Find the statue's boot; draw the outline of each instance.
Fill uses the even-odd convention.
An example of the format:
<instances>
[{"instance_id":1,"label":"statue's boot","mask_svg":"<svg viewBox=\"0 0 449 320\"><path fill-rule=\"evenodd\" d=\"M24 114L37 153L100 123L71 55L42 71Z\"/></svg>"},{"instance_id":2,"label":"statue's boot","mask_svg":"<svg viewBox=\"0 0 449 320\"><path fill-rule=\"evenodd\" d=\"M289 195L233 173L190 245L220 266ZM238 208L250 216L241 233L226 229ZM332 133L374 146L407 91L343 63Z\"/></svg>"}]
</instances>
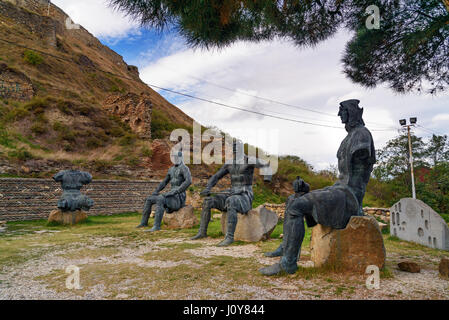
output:
<instances>
[{"instance_id":1,"label":"statue's boot","mask_svg":"<svg viewBox=\"0 0 449 320\"><path fill-rule=\"evenodd\" d=\"M285 275L289 273L282 267L281 263L277 263L270 266L259 269L259 272L263 275L269 276L280 275Z\"/></svg>"},{"instance_id":2,"label":"statue's boot","mask_svg":"<svg viewBox=\"0 0 449 320\"><path fill-rule=\"evenodd\" d=\"M237 223L237 214L236 212L232 212L228 211L227 231L226 234L225 239L216 246L221 247L223 247L231 245L234 241L234 235Z\"/></svg>"},{"instance_id":3,"label":"statue's boot","mask_svg":"<svg viewBox=\"0 0 449 320\"><path fill-rule=\"evenodd\" d=\"M149 213L144 212L142 216L142 219L140 223L137 227L137 228L141 228L148 227L148 222L150 215Z\"/></svg>"},{"instance_id":4,"label":"statue's boot","mask_svg":"<svg viewBox=\"0 0 449 320\"><path fill-rule=\"evenodd\" d=\"M141 228L146 227L148 226L148 222L150 215L152 207L152 205L148 199L145 203L141 221L137 228Z\"/></svg>"},{"instance_id":5,"label":"statue's boot","mask_svg":"<svg viewBox=\"0 0 449 320\"><path fill-rule=\"evenodd\" d=\"M158 206L155 213L155 218L153 226L150 230L146 230L145 232L153 232L161 230L161 225L164 212L164 208L162 206Z\"/></svg>"},{"instance_id":6,"label":"statue's boot","mask_svg":"<svg viewBox=\"0 0 449 320\"><path fill-rule=\"evenodd\" d=\"M200 227L198 232L195 236L191 238L191 240L195 240L208 237L207 236L207 231L208 225L210 221L211 215L211 210L208 208L204 208L201 214L201 216Z\"/></svg>"},{"instance_id":7,"label":"statue's boot","mask_svg":"<svg viewBox=\"0 0 449 320\"><path fill-rule=\"evenodd\" d=\"M278 257L282 256L284 251L283 247L283 243L281 243L281 245L275 250L271 252L268 252L264 253L264 256L269 257Z\"/></svg>"}]
</instances>

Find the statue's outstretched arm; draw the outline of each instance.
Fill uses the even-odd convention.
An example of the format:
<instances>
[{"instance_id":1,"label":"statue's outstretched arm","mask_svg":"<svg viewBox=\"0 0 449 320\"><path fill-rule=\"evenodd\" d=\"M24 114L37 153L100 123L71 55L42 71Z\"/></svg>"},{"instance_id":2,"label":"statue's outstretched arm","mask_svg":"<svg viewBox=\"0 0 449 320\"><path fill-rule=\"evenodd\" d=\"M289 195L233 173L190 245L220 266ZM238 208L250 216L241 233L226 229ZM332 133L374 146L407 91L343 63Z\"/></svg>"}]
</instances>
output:
<instances>
[{"instance_id":1,"label":"statue's outstretched arm","mask_svg":"<svg viewBox=\"0 0 449 320\"><path fill-rule=\"evenodd\" d=\"M273 181L272 180L273 173L272 169L270 165L270 162L262 159L256 158L256 162L255 167L260 169L260 173L264 176L264 181L269 182Z\"/></svg>"}]
</instances>

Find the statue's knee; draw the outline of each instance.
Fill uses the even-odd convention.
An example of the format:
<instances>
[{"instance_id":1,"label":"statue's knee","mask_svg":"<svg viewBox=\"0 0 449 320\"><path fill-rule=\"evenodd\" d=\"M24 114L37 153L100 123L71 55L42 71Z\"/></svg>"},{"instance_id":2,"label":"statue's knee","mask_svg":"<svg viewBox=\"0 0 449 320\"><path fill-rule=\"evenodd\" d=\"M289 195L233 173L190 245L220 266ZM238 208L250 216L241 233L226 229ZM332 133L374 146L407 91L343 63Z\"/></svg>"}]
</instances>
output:
<instances>
[{"instance_id":1,"label":"statue's knee","mask_svg":"<svg viewBox=\"0 0 449 320\"><path fill-rule=\"evenodd\" d=\"M211 197L207 197L206 199L205 197L203 204L203 208L206 208L211 209L214 205L214 199Z\"/></svg>"},{"instance_id":2,"label":"statue's knee","mask_svg":"<svg viewBox=\"0 0 449 320\"><path fill-rule=\"evenodd\" d=\"M157 205L163 205L165 202L165 198L162 196L156 196L156 197L155 201Z\"/></svg>"},{"instance_id":3,"label":"statue's knee","mask_svg":"<svg viewBox=\"0 0 449 320\"><path fill-rule=\"evenodd\" d=\"M239 201L238 197L232 196L233 197L229 197L226 202L228 208L231 208L236 209L238 206L240 201Z\"/></svg>"}]
</instances>

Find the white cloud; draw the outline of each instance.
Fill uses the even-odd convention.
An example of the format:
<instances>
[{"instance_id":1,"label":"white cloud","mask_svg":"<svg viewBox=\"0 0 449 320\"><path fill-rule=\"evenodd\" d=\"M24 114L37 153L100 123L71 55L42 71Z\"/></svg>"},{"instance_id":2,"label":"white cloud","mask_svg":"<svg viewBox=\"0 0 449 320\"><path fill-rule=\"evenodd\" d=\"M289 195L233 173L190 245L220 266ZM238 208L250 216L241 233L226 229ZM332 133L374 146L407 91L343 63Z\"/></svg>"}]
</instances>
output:
<instances>
[{"instance_id":1,"label":"white cloud","mask_svg":"<svg viewBox=\"0 0 449 320\"><path fill-rule=\"evenodd\" d=\"M432 120L434 122L449 122L449 114L447 113L443 114L439 114L433 117Z\"/></svg>"},{"instance_id":2,"label":"white cloud","mask_svg":"<svg viewBox=\"0 0 449 320\"><path fill-rule=\"evenodd\" d=\"M441 110L449 101L448 96L431 99L427 96L409 95L398 95L385 88L380 87L374 90L368 90L352 83L342 74L340 58L345 44L350 36L346 34L340 33L337 37L321 44L317 48L304 50L285 42L239 43L220 51L208 51L187 49L171 54L156 61L152 61L140 71L142 79L149 83L185 92L226 104L267 113L277 116L334 126L343 127L337 115L339 102L353 98L361 100L361 106L365 108L364 119L372 133L377 148L382 147L386 141L397 135L398 121L401 117L418 116L422 125L429 124L436 110ZM318 169L324 169L330 164L336 164L336 154L339 144L346 134L345 130L314 126L258 116L195 100L183 99L177 105L185 112L204 125L214 125L227 132L238 135L242 127L249 131L262 128L279 130L279 153L299 155ZM330 115L324 115L271 103L217 87L210 83L225 87L234 88L250 95L257 95L290 104L307 107ZM269 143L264 144L259 142L259 146L270 151ZM170 94L170 99L176 97Z\"/></svg>"},{"instance_id":3,"label":"white cloud","mask_svg":"<svg viewBox=\"0 0 449 320\"><path fill-rule=\"evenodd\" d=\"M139 24L127 17L122 13L116 11L109 7L106 0L79 0L75 1L71 0L52 0L52 3L59 7L67 13L75 23L80 24L95 36L105 38L120 38L130 35L128 34L138 33Z\"/></svg>"}]
</instances>

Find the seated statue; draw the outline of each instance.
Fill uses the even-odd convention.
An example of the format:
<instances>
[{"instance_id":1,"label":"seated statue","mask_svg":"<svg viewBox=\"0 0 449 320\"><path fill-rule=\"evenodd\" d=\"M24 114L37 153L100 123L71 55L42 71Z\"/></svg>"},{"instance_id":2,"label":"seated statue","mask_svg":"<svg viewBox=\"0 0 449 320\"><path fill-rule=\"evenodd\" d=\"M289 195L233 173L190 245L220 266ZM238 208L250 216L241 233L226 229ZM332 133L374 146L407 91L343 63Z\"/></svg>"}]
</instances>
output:
<instances>
[{"instance_id":1,"label":"seated statue","mask_svg":"<svg viewBox=\"0 0 449 320\"><path fill-rule=\"evenodd\" d=\"M251 159L242 152L239 152L240 156L237 156L237 150L238 146L243 150L241 142L234 141L233 146L233 162L225 165L214 175L210 178L205 189L201 193L202 196L206 196L202 209L200 227L197 235L191 239L194 240L207 237L207 230L211 215L212 208L227 212L227 230L225 238L218 246L228 246L234 242L234 235L237 223L238 213L246 214L251 210L254 196L252 187L254 171L255 168L264 168L269 169L270 164L266 163L259 159ZM228 173L231 178L231 189L217 193L211 196L211 189ZM265 175L264 181L271 181L271 175Z\"/></svg>"},{"instance_id":2,"label":"seated statue","mask_svg":"<svg viewBox=\"0 0 449 320\"><path fill-rule=\"evenodd\" d=\"M84 210L88 211L94 205L94 201L89 198L85 195L81 194L80 189L85 185L89 184L92 180L91 174L77 170L67 170L59 172L53 178L56 182L60 182L63 190L63 194L58 203L58 208L63 212L80 210Z\"/></svg>"},{"instance_id":3,"label":"seated statue","mask_svg":"<svg viewBox=\"0 0 449 320\"><path fill-rule=\"evenodd\" d=\"M275 256L282 255L281 262L259 270L263 275L276 275L284 272L292 274L296 272L299 254L305 232L304 218L310 228L318 224L336 229L344 229L352 216L364 216L362 204L368 182L376 160L373 139L362 118L364 108L359 108L359 100L348 100L340 104L339 115L348 133L337 152L339 175L338 181L332 186L310 192L294 200L289 205L285 212L284 239L280 247L270 255Z\"/></svg>"},{"instance_id":4,"label":"seated statue","mask_svg":"<svg viewBox=\"0 0 449 320\"><path fill-rule=\"evenodd\" d=\"M291 204L297 199L308 193L310 190L310 185L298 176L293 183L293 187L295 194L289 196L286 202L286 212ZM270 257L277 257L282 256L285 241L287 235L284 234L283 241L281 245L274 251L265 253L265 256ZM284 214L284 220L283 227L285 231L287 229L288 221L288 216ZM306 215L306 221L308 218ZM313 221L309 222L313 224Z\"/></svg>"},{"instance_id":5,"label":"seated statue","mask_svg":"<svg viewBox=\"0 0 449 320\"><path fill-rule=\"evenodd\" d=\"M184 207L185 207L186 197L186 191L192 182L191 174L189 168L184 164L182 151L179 151L174 157L174 165L169 169L165 178L151 196L147 198L144 206L141 223L137 228L147 227L149 218L152 210L153 205L156 205L155 220L152 229L145 231L148 232L152 232L160 230L163 217L165 211L168 213L172 213ZM171 187L170 191L164 194L159 193L170 183Z\"/></svg>"}]
</instances>

